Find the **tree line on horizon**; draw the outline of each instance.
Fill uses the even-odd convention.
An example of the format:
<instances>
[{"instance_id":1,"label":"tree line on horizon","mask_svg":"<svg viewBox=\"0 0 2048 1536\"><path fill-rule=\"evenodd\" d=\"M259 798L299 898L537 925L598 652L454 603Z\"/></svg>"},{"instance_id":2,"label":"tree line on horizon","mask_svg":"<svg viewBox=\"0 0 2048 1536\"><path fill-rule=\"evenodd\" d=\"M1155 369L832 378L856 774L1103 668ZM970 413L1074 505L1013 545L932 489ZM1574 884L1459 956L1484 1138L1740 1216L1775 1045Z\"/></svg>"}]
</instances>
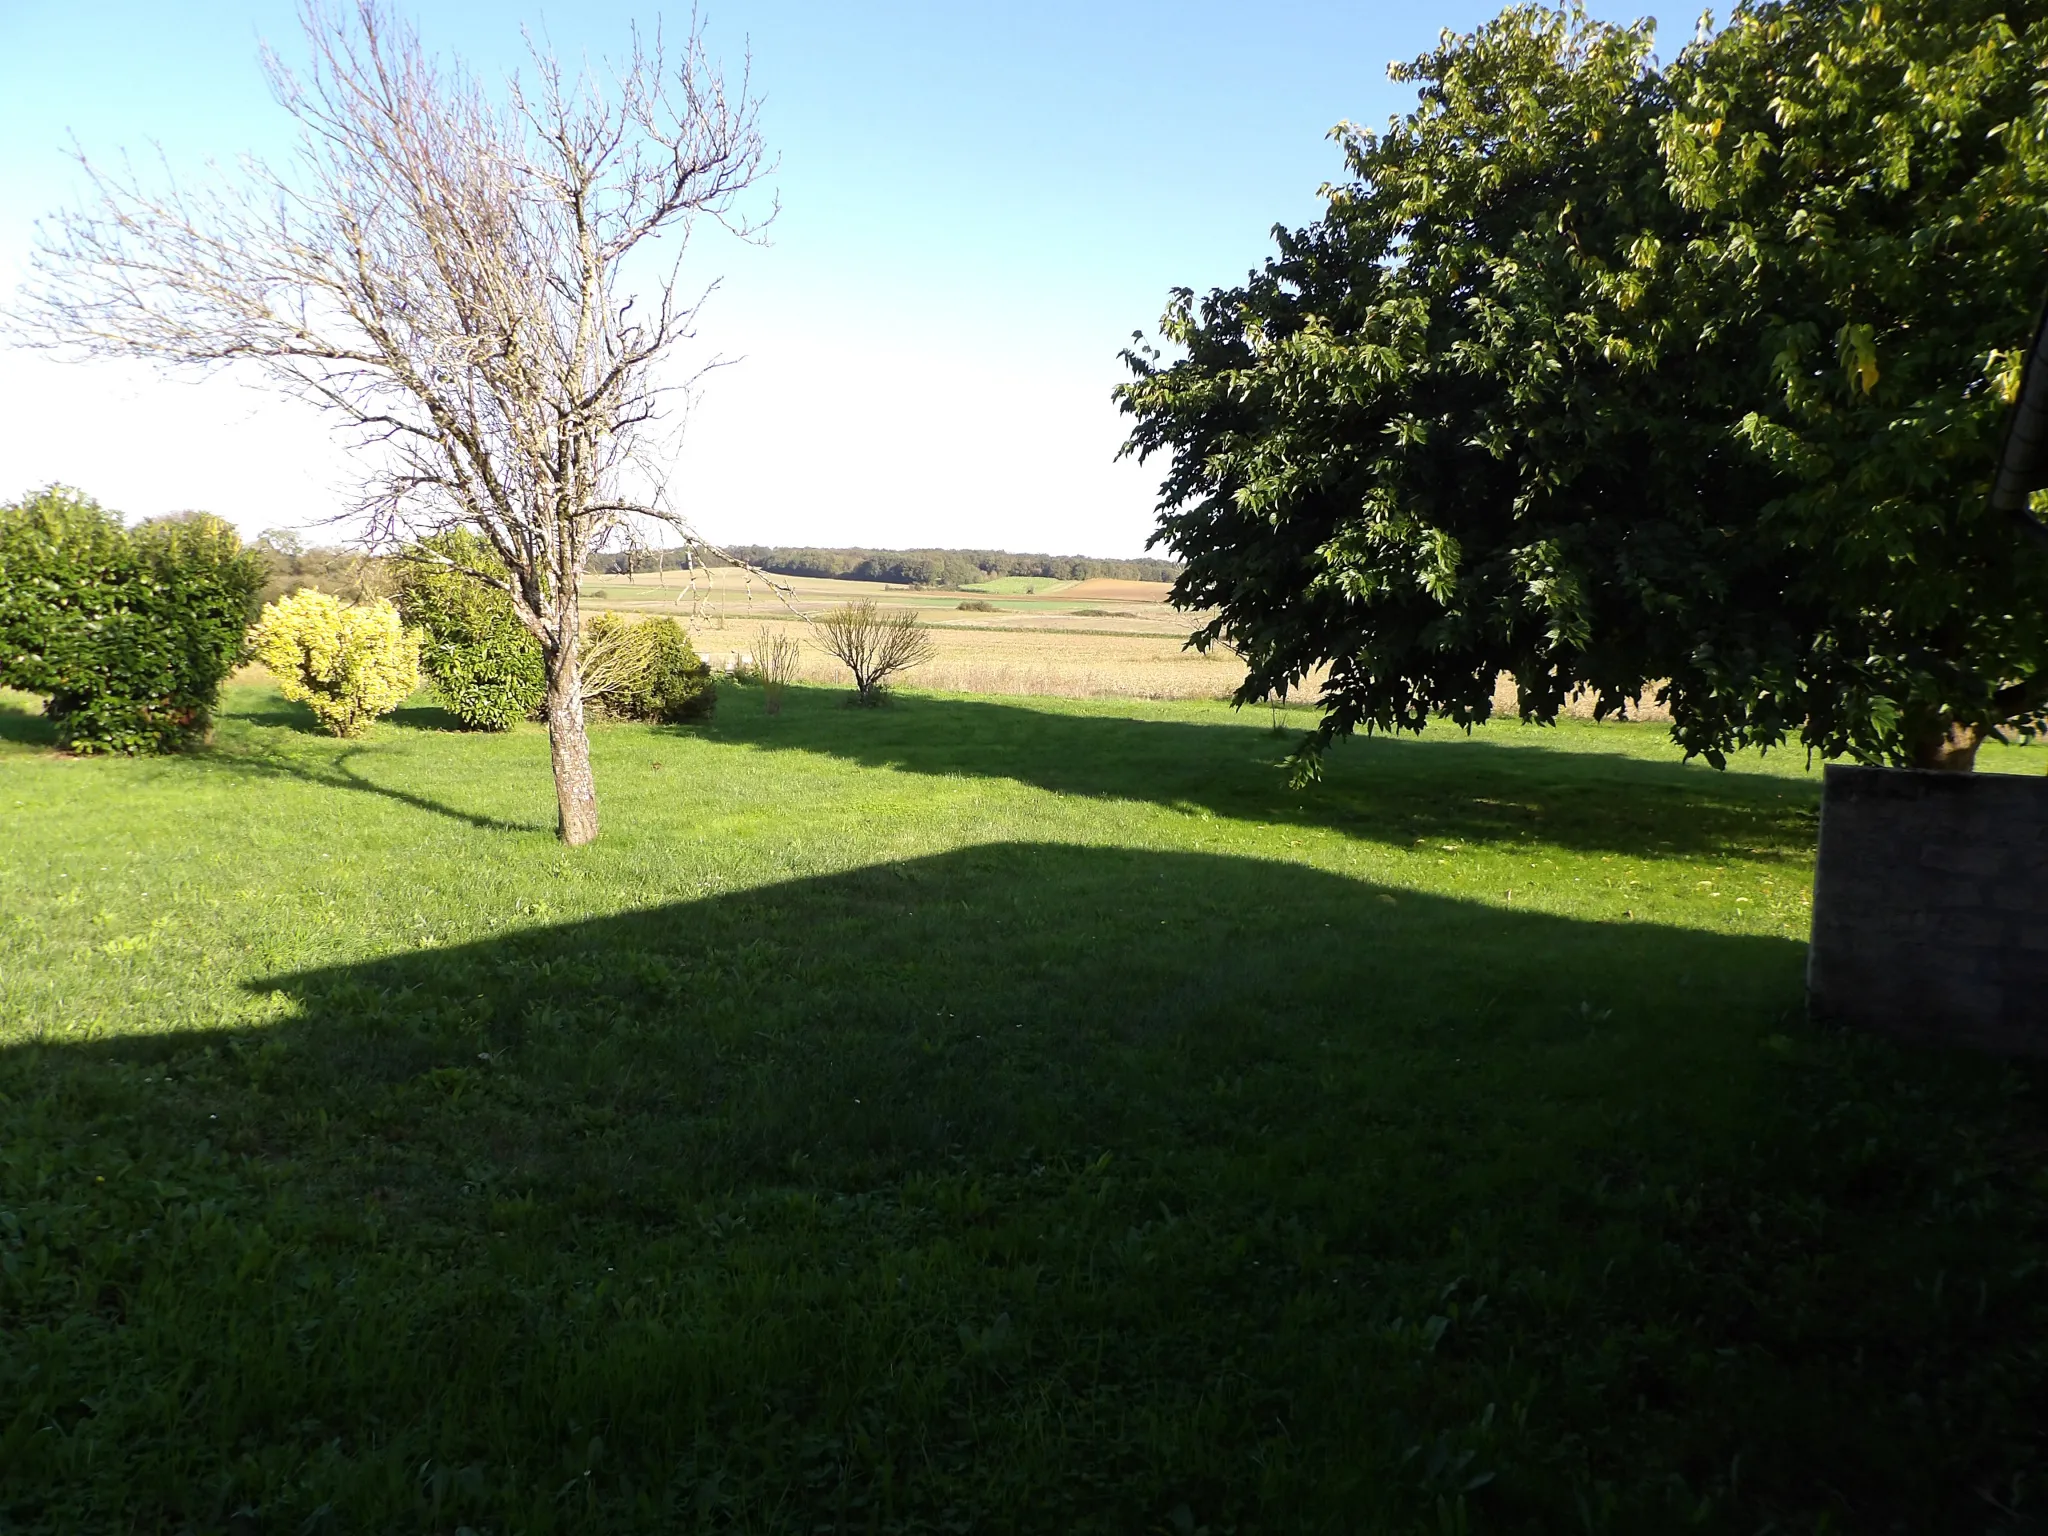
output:
<instances>
[{"instance_id":1,"label":"tree line on horizon","mask_svg":"<svg viewBox=\"0 0 2048 1536\"><path fill-rule=\"evenodd\" d=\"M1158 558L1114 559L971 549L911 549L827 548L738 545L728 551L734 558L775 575L873 581L917 586L962 587L1001 577L1030 577L1069 581L1108 579L1170 582L1179 576L1180 564ZM591 555L586 568L595 574L620 575L683 568L687 560L683 549L606 551Z\"/></svg>"}]
</instances>

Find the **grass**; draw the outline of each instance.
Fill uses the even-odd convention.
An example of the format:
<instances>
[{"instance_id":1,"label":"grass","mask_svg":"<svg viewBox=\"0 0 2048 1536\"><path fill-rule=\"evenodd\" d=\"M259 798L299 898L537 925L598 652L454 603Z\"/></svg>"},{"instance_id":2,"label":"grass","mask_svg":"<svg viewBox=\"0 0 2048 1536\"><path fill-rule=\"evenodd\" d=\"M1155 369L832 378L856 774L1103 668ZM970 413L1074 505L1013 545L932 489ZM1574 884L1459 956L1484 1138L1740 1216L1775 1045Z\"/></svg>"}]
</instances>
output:
<instances>
[{"instance_id":1,"label":"grass","mask_svg":"<svg viewBox=\"0 0 2048 1536\"><path fill-rule=\"evenodd\" d=\"M544 738L462 736L416 707L357 744L329 740L266 689L235 690L210 753L153 762L63 760L38 719L0 702L0 1531L2023 1531L2040 1529L2048 1132L2038 1070L1815 1031L1802 1022L1800 980L1817 785L1797 761L1681 766L1656 728L1576 725L1354 744L1316 791L1287 791L1263 710L907 696L877 713L798 687L780 718L734 689L709 727L596 731L604 840L574 855L554 844Z\"/></svg>"},{"instance_id":2,"label":"grass","mask_svg":"<svg viewBox=\"0 0 2048 1536\"><path fill-rule=\"evenodd\" d=\"M1036 595L1057 593L1071 587L1074 583L1051 578L1016 576L1006 576L966 585L961 590L1002 594Z\"/></svg>"}]
</instances>

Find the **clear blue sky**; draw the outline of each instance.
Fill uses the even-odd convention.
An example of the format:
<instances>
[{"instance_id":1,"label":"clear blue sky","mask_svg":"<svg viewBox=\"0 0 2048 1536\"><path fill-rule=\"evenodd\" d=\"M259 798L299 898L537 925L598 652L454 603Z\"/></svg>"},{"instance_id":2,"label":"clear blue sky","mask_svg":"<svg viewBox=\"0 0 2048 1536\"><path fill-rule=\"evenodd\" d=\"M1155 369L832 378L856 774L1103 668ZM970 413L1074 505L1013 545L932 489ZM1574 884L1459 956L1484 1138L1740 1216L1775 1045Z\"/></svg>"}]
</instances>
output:
<instances>
[{"instance_id":1,"label":"clear blue sky","mask_svg":"<svg viewBox=\"0 0 2048 1536\"><path fill-rule=\"evenodd\" d=\"M707 232L691 250L699 280L723 280L702 324L702 350L740 360L709 378L676 477L704 531L725 541L1002 547L1118 555L1138 553L1150 529L1156 474L1111 462L1123 430L1109 398L1130 331L1151 326L1170 286L1232 283L1263 257L1271 224L1313 219L1318 185L1342 170L1326 131L1341 118L1375 125L1410 102L1384 68L1489 15L1495 6L1269 3L827 4L812 0L708 0L710 45L732 71L750 49L783 210L762 250ZM298 30L289 0L183 0L180 5L0 0L0 282L17 281L36 218L73 194L67 135L98 157L159 143L181 176L249 150L276 152L284 129L255 68L259 36L293 54ZM132 514L208 506L250 527L311 523L340 505L349 469L317 420L226 383L198 385L0 354L0 495L56 478L79 484ZM422 0L409 8L430 42L493 74L519 62L521 22L543 26L560 55L604 54L662 13L612 0L569 6Z\"/></svg>"}]
</instances>

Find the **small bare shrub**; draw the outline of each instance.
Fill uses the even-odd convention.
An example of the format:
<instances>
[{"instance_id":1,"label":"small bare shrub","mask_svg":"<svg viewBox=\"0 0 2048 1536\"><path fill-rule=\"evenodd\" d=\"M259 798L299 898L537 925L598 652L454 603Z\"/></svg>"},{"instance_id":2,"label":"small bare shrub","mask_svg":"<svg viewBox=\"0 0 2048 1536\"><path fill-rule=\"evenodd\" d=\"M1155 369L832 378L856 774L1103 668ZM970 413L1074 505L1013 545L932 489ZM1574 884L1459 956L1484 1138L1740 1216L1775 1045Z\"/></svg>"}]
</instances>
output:
<instances>
[{"instance_id":1,"label":"small bare shrub","mask_svg":"<svg viewBox=\"0 0 2048 1536\"><path fill-rule=\"evenodd\" d=\"M754 652L754 667L764 690L767 712L771 715L780 714L785 687L794 679L801 657L801 648L796 639L784 633L764 628L758 634Z\"/></svg>"},{"instance_id":2,"label":"small bare shrub","mask_svg":"<svg viewBox=\"0 0 2048 1536\"><path fill-rule=\"evenodd\" d=\"M932 637L915 613L901 612L884 616L871 598L833 609L816 621L825 649L848 667L855 679L858 703L871 706L879 703L889 681L900 673L930 660L936 651Z\"/></svg>"}]
</instances>

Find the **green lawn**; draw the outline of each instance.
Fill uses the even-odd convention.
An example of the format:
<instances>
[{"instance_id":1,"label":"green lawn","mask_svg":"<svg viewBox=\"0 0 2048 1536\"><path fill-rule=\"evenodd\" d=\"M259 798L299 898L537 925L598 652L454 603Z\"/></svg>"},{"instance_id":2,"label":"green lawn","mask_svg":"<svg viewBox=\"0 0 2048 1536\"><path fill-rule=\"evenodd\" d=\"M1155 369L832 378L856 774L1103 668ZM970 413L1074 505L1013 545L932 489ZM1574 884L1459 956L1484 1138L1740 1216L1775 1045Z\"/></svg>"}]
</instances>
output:
<instances>
[{"instance_id":1,"label":"green lawn","mask_svg":"<svg viewBox=\"0 0 2048 1536\"><path fill-rule=\"evenodd\" d=\"M1051 578L1037 577L1009 576L994 578L962 587L957 590L996 594L1013 594L1024 595L1057 593L1071 587L1074 583Z\"/></svg>"},{"instance_id":2,"label":"green lawn","mask_svg":"<svg viewBox=\"0 0 2048 1536\"><path fill-rule=\"evenodd\" d=\"M1288 791L1264 710L904 696L878 712L799 688L779 719L733 689L708 727L595 732L604 840L575 854L555 845L544 736L465 737L426 707L341 744L265 690L233 690L212 752L159 762L62 760L17 697L0 720L0 1532L1782 1532L2039 1531L2048 1391L2048 1075L1814 1031L1802 1021L1800 980L1818 784L1795 756L1722 773L1680 763L1655 726L1506 727L1344 748L1319 789Z\"/></svg>"}]
</instances>

